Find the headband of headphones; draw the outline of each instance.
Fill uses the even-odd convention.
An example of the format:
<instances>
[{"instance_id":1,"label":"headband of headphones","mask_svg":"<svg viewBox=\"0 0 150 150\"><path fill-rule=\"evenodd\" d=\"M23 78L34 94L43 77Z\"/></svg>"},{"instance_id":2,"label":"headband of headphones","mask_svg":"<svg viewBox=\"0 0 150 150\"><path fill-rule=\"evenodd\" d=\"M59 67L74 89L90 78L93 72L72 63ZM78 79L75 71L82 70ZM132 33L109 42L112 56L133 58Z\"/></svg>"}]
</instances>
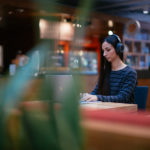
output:
<instances>
[{"instance_id":1,"label":"headband of headphones","mask_svg":"<svg viewBox=\"0 0 150 150\"><path fill-rule=\"evenodd\" d=\"M115 34L111 35L117 38L115 39L119 40L117 41L121 43L121 40L119 36Z\"/></svg>"},{"instance_id":2,"label":"headband of headphones","mask_svg":"<svg viewBox=\"0 0 150 150\"><path fill-rule=\"evenodd\" d=\"M123 53L124 49L124 46L121 42L121 40L118 35L114 34L111 36L114 36L118 41L117 45L116 46L116 50L117 54L122 53Z\"/></svg>"}]
</instances>

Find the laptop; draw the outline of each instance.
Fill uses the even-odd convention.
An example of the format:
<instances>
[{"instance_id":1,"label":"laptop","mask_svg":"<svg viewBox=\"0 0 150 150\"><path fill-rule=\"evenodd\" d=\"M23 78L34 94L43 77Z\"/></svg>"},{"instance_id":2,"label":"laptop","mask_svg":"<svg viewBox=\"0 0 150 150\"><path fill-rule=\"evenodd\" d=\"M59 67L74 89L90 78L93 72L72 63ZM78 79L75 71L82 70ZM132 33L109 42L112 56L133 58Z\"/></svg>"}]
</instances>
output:
<instances>
[{"instance_id":1,"label":"laptop","mask_svg":"<svg viewBox=\"0 0 150 150\"><path fill-rule=\"evenodd\" d=\"M46 75L46 80L47 88L49 88L50 95L50 99L54 100L56 102L61 102L69 97L72 98L74 98L79 95L77 94L74 82L73 76L71 75Z\"/></svg>"},{"instance_id":2,"label":"laptop","mask_svg":"<svg viewBox=\"0 0 150 150\"><path fill-rule=\"evenodd\" d=\"M45 90L50 93L48 93L51 100L54 100L54 102L62 102L67 99L70 100L74 99L73 98L80 102L80 105L85 104L91 104L100 103L98 102L94 102L82 101L82 99L80 99L80 93L79 89L80 87L75 84L75 81L72 75L46 75L46 80L47 88L49 89Z\"/></svg>"}]
</instances>

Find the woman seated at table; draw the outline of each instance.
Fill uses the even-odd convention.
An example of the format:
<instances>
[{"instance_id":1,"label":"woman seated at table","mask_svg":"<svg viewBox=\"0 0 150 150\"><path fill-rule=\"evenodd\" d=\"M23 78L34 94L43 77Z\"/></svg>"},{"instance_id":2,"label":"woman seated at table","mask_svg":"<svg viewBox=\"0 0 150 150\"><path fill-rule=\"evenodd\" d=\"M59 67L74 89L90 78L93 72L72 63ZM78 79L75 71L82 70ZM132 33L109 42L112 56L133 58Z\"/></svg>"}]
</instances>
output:
<instances>
[{"instance_id":1,"label":"woman seated at table","mask_svg":"<svg viewBox=\"0 0 150 150\"><path fill-rule=\"evenodd\" d=\"M89 101L96 101L111 102L130 103L134 103L134 93L137 81L137 76L136 71L132 68L126 65L123 61L123 55L124 45L122 44L120 39L118 35L114 34L105 38L102 44L101 64L100 71L100 75L97 83L95 88L90 94L86 94L82 99L82 100Z\"/></svg>"}]
</instances>

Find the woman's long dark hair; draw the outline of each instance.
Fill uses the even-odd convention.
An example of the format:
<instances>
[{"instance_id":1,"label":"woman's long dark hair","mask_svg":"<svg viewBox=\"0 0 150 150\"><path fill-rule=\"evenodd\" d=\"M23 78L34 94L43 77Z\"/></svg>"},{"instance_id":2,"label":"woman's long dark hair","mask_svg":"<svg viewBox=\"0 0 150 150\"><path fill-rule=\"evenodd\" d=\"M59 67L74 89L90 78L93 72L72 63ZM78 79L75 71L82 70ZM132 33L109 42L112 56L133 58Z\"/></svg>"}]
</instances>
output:
<instances>
[{"instance_id":1,"label":"woman's long dark hair","mask_svg":"<svg viewBox=\"0 0 150 150\"><path fill-rule=\"evenodd\" d=\"M110 94L109 79L110 74L111 70L111 63L106 60L106 59L103 55L103 50L101 50L101 62L100 71L98 83L98 94L107 95L109 95ZM123 59L123 48L124 48L118 36L116 35L111 35L107 37L103 40L102 44L104 42L106 42L110 44L115 48L116 52L119 56L122 61ZM118 44L120 45L120 49L118 48Z\"/></svg>"}]
</instances>

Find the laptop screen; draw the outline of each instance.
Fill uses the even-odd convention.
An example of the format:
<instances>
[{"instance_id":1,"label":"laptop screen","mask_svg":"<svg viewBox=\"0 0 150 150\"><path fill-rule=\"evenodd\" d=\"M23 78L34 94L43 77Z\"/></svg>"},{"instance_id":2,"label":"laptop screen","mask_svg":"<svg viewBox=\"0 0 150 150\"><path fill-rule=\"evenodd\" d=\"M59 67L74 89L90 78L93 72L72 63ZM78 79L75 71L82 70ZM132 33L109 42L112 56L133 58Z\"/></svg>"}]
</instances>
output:
<instances>
[{"instance_id":1,"label":"laptop screen","mask_svg":"<svg viewBox=\"0 0 150 150\"><path fill-rule=\"evenodd\" d=\"M76 95L75 90L74 81L72 75L46 75L46 81L48 86L47 86L49 89L51 99L52 99L57 102L61 102L62 101L70 95L72 96L76 96L75 93Z\"/></svg>"}]
</instances>

